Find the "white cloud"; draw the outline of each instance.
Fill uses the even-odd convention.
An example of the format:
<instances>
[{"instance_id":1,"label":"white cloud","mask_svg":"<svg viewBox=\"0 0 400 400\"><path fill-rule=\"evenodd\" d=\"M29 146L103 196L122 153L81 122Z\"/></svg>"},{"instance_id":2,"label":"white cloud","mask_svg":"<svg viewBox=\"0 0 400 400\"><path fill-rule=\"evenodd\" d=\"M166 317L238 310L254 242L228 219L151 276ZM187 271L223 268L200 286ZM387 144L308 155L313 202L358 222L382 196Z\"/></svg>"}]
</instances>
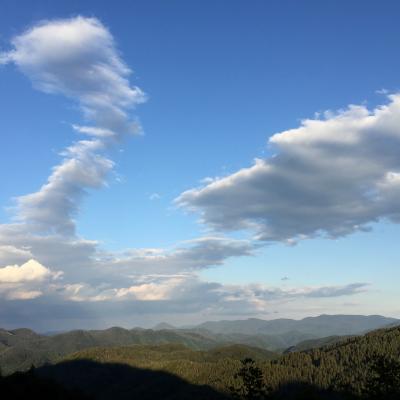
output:
<instances>
[{"instance_id":1,"label":"white cloud","mask_svg":"<svg viewBox=\"0 0 400 400\"><path fill-rule=\"evenodd\" d=\"M21 265L12 265L0 268L0 283L18 283L34 281L39 282L51 277L57 277L59 273L55 274L35 260L32 259Z\"/></svg>"},{"instance_id":2,"label":"white cloud","mask_svg":"<svg viewBox=\"0 0 400 400\"><path fill-rule=\"evenodd\" d=\"M85 134L91 136L99 137L104 138L108 138L113 136L116 134L112 131L107 129L96 127L88 126L74 125L73 123L72 127L76 132Z\"/></svg>"},{"instance_id":3,"label":"white cloud","mask_svg":"<svg viewBox=\"0 0 400 400\"><path fill-rule=\"evenodd\" d=\"M148 301L163 300L168 300L178 291L180 286L185 282L186 278L185 276L173 276L165 278L160 282L155 282L143 283L126 288L122 288L117 290L116 296L120 298L134 296L132 297L138 300Z\"/></svg>"},{"instance_id":4,"label":"white cloud","mask_svg":"<svg viewBox=\"0 0 400 400\"><path fill-rule=\"evenodd\" d=\"M101 286L97 287L93 287L88 284L79 284L67 285L62 289L64 295L68 300L77 301L88 301L92 302L107 301L124 301L128 300L149 301L165 301L170 300L176 296L177 292L181 291L183 286L187 283L188 276L182 275L178 276L174 275L159 277L151 276L142 276L137 279L136 283L128 287L123 287L113 288Z\"/></svg>"},{"instance_id":5,"label":"white cloud","mask_svg":"<svg viewBox=\"0 0 400 400\"><path fill-rule=\"evenodd\" d=\"M135 106L145 101L145 94L137 87L131 86L128 79L131 71L122 60L116 47L112 36L105 26L95 18L76 17L62 20L44 21L13 38L11 51L0 55L1 62L15 65L30 78L37 89L49 93L62 94L77 101L87 121L95 124L85 126L73 124L73 129L79 133L91 136L92 140L81 140L68 148L62 154L64 158L60 165L55 167L46 184L37 192L17 198L16 220L27 223L30 229L36 232L50 232L65 235L75 235L75 219L80 203L87 189L101 187L104 183L108 173L113 167L112 161L106 158L103 153L110 146L127 134L134 134L140 131L138 122L130 118L129 111Z\"/></svg>"},{"instance_id":6,"label":"white cloud","mask_svg":"<svg viewBox=\"0 0 400 400\"><path fill-rule=\"evenodd\" d=\"M97 188L103 185L108 172L113 168L113 162L104 157L98 155L96 151L102 144L94 141L81 141L63 152L65 157L62 163L54 168L52 175L48 178L48 182L40 188L39 192L17 197L17 211L16 220L27 223L29 228L34 231L52 232L65 235L73 235L75 231L75 225L74 218L78 212L80 202L88 188Z\"/></svg>"},{"instance_id":7,"label":"white cloud","mask_svg":"<svg viewBox=\"0 0 400 400\"><path fill-rule=\"evenodd\" d=\"M277 152L274 157L256 161L254 165L200 187L182 193L176 201L181 206L200 213L204 222L219 231L252 230L261 241L285 241L289 243L309 237L322 236L336 237L367 229L370 223L386 218L394 222L400 222L400 204L398 200L400 192L400 160L398 156L400 149L400 94L389 96L389 103L369 111L365 106L351 106L345 110L326 114L324 119L311 119L303 121L300 127L275 134L270 138L269 143Z\"/></svg>"},{"instance_id":8,"label":"white cloud","mask_svg":"<svg viewBox=\"0 0 400 400\"><path fill-rule=\"evenodd\" d=\"M31 259L20 265L10 265L0 268L0 299L3 298L7 300L30 300L41 296L52 287L52 282L58 280L62 275L62 271L53 271L43 265L36 260Z\"/></svg>"},{"instance_id":9,"label":"white cloud","mask_svg":"<svg viewBox=\"0 0 400 400\"><path fill-rule=\"evenodd\" d=\"M127 78L131 72L121 59L116 48L113 37L107 29L99 20L92 18L76 17L76 18L47 21L43 21L12 40L13 50L1 55L3 62L14 63L24 74L28 75L38 89L50 93L61 93L74 99L78 100L86 114L100 126L105 127L118 134L136 132L136 125L129 122L125 110L145 100L143 92L138 87L131 87Z\"/></svg>"}]
</instances>

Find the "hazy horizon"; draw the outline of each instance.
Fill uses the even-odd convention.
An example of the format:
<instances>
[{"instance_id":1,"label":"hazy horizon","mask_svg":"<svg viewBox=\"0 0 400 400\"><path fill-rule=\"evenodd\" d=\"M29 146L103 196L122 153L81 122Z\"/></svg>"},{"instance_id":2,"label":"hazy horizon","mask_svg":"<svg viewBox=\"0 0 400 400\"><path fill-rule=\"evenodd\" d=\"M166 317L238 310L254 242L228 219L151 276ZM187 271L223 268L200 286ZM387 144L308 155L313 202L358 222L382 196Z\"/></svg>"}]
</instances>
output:
<instances>
[{"instance_id":1,"label":"hazy horizon","mask_svg":"<svg viewBox=\"0 0 400 400\"><path fill-rule=\"evenodd\" d=\"M41 334L54 334L67 332L77 330L107 330L113 328L121 328L129 330L132 329L153 329L158 328L159 325L165 324L177 329L191 329L208 322L232 322L239 321L258 320L265 321L288 320L300 321L311 318L317 318L322 316L335 317L333 316L358 317L381 317L390 319L394 319L400 322L400 318L393 317L388 315L368 314L364 315L346 314L318 314L320 315L310 316L302 318L281 318L283 317L275 318L258 318L252 317L217 319L195 321L191 323L181 325L172 323L169 321L159 321L154 324L140 325L126 325L122 326L118 325L101 325L94 327L86 326L73 326L58 330L56 329L47 329L43 328L40 330L35 330L34 328L27 326L0 326L0 329L8 330L23 329L30 329Z\"/></svg>"},{"instance_id":2,"label":"hazy horizon","mask_svg":"<svg viewBox=\"0 0 400 400\"><path fill-rule=\"evenodd\" d=\"M354 317L381 317L389 319L394 319L400 322L400 318L394 317L389 315L369 314L318 314L320 315L309 316L298 318L273 317L269 318L243 317L239 318L227 318L217 319L219 318L200 320L193 320L192 322L181 324L165 320L161 320L154 323L135 324L133 320L132 324L115 325L99 324L95 326L89 325L76 325L66 326L62 329L56 329L58 325L51 325L48 327L43 326L39 329L34 326L22 325L8 325L0 326L0 329L8 330L25 329L29 329L41 334L54 334L68 332L76 330L105 330L113 328L120 328L129 330L138 328L139 329L155 329L160 325L165 324L177 329L191 329L208 322L229 322L255 320L267 321L286 320L302 321L311 318L316 318L324 316L333 317L337 316Z\"/></svg>"}]
</instances>

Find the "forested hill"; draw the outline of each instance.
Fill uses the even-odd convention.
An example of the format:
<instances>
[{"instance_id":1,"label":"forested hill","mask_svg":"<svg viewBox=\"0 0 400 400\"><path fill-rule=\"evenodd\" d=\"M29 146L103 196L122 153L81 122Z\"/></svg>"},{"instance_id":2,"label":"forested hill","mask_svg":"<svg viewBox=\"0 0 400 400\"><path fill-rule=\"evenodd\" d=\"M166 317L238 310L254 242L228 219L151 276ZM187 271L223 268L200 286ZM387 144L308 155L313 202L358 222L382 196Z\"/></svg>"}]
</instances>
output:
<instances>
[{"instance_id":1,"label":"forested hill","mask_svg":"<svg viewBox=\"0 0 400 400\"><path fill-rule=\"evenodd\" d=\"M287 354L276 360L264 365L263 370L271 386L276 387L290 381L308 383L324 389L332 388L339 390L346 388L357 394L361 394L367 380L369 372L368 366L373 359L379 356L400 361L400 326L369 333L363 336L346 339L334 344L319 348Z\"/></svg>"},{"instance_id":2,"label":"forested hill","mask_svg":"<svg viewBox=\"0 0 400 400\"><path fill-rule=\"evenodd\" d=\"M90 331L78 330L50 336L39 335L32 331L25 329L21 329L10 331L0 330L0 368L5 375L18 370L28 370L32 365L37 367L46 363L54 363L69 354L81 350L101 346L124 346L138 344L150 345L165 344L182 344L194 349L208 349L225 343L214 337L210 337L194 332L157 331L140 329L127 330L122 328L115 327L106 330Z\"/></svg>"},{"instance_id":3,"label":"forested hill","mask_svg":"<svg viewBox=\"0 0 400 400\"><path fill-rule=\"evenodd\" d=\"M290 384L308 385L321 390L333 391L339 393L345 391L362 396L370 375L369 362L381 354L384 358L400 360L400 327L371 332L361 337L349 338L335 344L316 349L300 352L292 353L278 357L269 354L234 346L228 348L206 352L198 352L187 349L181 346L160 348L137 347L102 349L89 349L69 357L69 361L89 360L104 365L104 363L120 363L137 368L161 371L175 375L192 384L202 386L209 386L221 393L229 394L229 387L235 384L234 376L241 366L239 359L252 356L256 361L255 365L263 372L266 385L273 392L278 391ZM47 373L52 377L62 380L63 373L49 367Z\"/></svg>"},{"instance_id":4,"label":"forested hill","mask_svg":"<svg viewBox=\"0 0 400 400\"><path fill-rule=\"evenodd\" d=\"M33 365L37 367L46 363L53 363L74 352L95 347L142 345L181 344L195 350L208 350L216 347L239 344L276 352L281 352L288 348L295 350L301 350L336 341L331 338L322 338L326 334L332 335L347 334L361 334L368 330L385 326L389 324L397 324L399 320L378 316L368 316L322 315L318 317L306 318L300 321L279 319L268 321L256 319L251 319L239 321L219 321L207 323L190 329L179 329L167 324L160 324L154 329L126 329L115 327L104 330L79 330L48 336L38 334L28 329L5 330L0 328L0 369L6 374L19 370L27 370Z\"/></svg>"},{"instance_id":5,"label":"forested hill","mask_svg":"<svg viewBox=\"0 0 400 400\"><path fill-rule=\"evenodd\" d=\"M372 332L362 336L344 339L339 342L320 348L286 354L280 356L245 346L228 346L206 351L195 351L181 345L103 347L88 349L72 354L56 365L43 367L35 370L34 377L56 381L68 390L76 390L95 399L129 399L133 398L150 399L226 399L232 397L232 389L243 384L236 373L243 371L243 358L256 360L250 363L253 375L260 374L265 397L248 397L244 391L238 399L351 399L400 399L400 327L396 327ZM382 391L371 397L371 387Z\"/></svg>"}]
</instances>

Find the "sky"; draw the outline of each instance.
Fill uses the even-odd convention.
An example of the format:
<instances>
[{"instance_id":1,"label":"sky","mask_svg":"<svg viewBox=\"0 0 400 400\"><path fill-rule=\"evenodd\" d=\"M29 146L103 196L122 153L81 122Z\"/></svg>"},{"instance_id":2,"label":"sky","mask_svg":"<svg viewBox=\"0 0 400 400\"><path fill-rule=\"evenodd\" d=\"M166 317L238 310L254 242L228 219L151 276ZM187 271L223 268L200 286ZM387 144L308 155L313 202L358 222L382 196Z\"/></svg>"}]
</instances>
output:
<instances>
[{"instance_id":1,"label":"sky","mask_svg":"<svg viewBox=\"0 0 400 400\"><path fill-rule=\"evenodd\" d=\"M378 314L400 318L399 263L398 241L400 230L400 99L398 42L400 5L397 1L224 1L50 1L2 0L0 22L0 327L11 328L26 326L40 331L88 328L151 326L163 321L178 325L194 324L208 320L256 318L301 318L323 314Z\"/></svg>"}]
</instances>

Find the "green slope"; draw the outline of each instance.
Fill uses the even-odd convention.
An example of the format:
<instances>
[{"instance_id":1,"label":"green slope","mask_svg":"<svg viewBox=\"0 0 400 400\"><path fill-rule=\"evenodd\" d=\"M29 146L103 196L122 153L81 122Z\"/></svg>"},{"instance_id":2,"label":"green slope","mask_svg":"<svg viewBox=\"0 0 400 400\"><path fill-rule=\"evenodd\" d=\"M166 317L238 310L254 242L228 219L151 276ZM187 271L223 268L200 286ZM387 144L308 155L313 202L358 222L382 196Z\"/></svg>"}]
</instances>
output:
<instances>
[{"instance_id":1,"label":"green slope","mask_svg":"<svg viewBox=\"0 0 400 400\"><path fill-rule=\"evenodd\" d=\"M88 331L78 330L51 336L38 335L31 331L30 335L5 331L0 332L0 367L4 374L9 374L18 370L25 371L33 365L38 366L48 363L54 363L68 354L90 348L97 347L143 345L177 344L186 346L194 350L205 350L228 344L243 343L264 348L269 347L269 340L257 338L216 335L206 332L180 330L176 331L168 330L162 330L158 331L139 329L128 330L115 327L106 330Z\"/></svg>"},{"instance_id":2,"label":"green slope","mask_svg":"<svg viewBox=\"0 0 400 400\"><path fill-rule=\"evenodd\" d=\"M241 367L240 359L251 358L255 360L255 366L262 371L267 385L274 394L273 399L340 399L361 398L370 372L370 362L378 355L400 361L400 327L374 331L362 336L346 338L330 344L325 344L334 338L326 339L323 347L279 355L257 348L240 345L221 346L208 350L194 350L179 344L115 346L88 348L69 355L56 364L36 369L35 376L52 379L70 389L77 389L97 399L130 399L134 398L149 399L219 399L228 398L229 388L235 381L235 375ZM86 333L74 332L81 339L87 339ZM120 340L127 332L120 332ZM400 384L400 363L398 380Z\"/></svg>"},{"instance_id":3,"label":"green slope","mask_svg":"<svg viewBox=\"0 0 400 400\"><path fill-rule=\"evenodd\" d=\"M343 316L339 315L309 318L299 321L282 319L278 320L268 321L253 319L242 321L221 321L203 324L203 328L181 329L167 329L155 330L138 328L129 330L116 327L104 330L78 330L49 336L39 335L28 329L20 329L9 331L0 328L0 368L6 375L15 371L29 369L31 365L38 366L48 363L53 363L67 355L81 350L96 347L141 345L182 344L194 350L206 350L221 346L237 344L268 350L277 351L295 346L292 351L303 350L324 345L326 340L330 343L334 343L337 339L323 339L315 341L323 336L321 332L329 332L334 328L336 332L347 332L364 331L375 325L398 324L395 320L379 316ZM242 333L244 332L259 332L255 334ZM225 333L217 333L220 329ZM265 331L276 333L263 333ZM237 330L243 332L231 332ZM207 330L206 327L215 331Z\"/></svg>"},{"instance_id":4,"label":"green slope","mask_svg":"<svg viewBox=\"0 0 400 400\"><path fill-rule=\"evenodd\" d=\"M362 336L348 338L329 345L304 351L290 353L283 356L279 359L264 365L263 369L271 385L275 387L291 381L309 383L325 389L330 388L341 388L346 387L358 395L366 384L369 363L376 355L380 355L400 360L400 327L384 329L371 332Z\"/></svg>"},{"instance_id":5,"label":"green slope","mask_svg":"<svg viewBox=\"0 0 400 400\"><path fill-rule=\"evenodd\" d=\"M88 349L69 356L65 361L79 361L86 360L103 365L110 363L127 365L131 367L168 373L176 376L192 384L199 385L208 385L218 391L227 393L234 380L234 375L240 367L240 360L247 357L255 359L257 365L263 372L269 386L276 390L294 382L306 384L322 389L334 389L339 391L346 387L355 394L360 393L366 382L368 362L376 353L400 359L400 327L372 332L363 336L344 339L339 342L319 348L277 356L272 353L245 346L228 346L206 351L194 351L180 345L146 346L135 346L111 348L100 348Z\"/></svg>"},{"instance_id":6,"label":"green slope","mask_svg":"<svg viewBox=\"0 0 400 400\"><path fill-rule=\"evenodd\" d=\"M274 353L260 349L239 345L222 346L208 351L198 351L190 349L182 345L170 344L154 346L139 345L116 347L102 347L87 349L70 355L57 365L43 370L44 376L53 378L62 383L67 383L70 378L66 376L64 365L70 366L76 364L89 362L90 366L96 370L95 365L99 366L99 374L103 366L110 365L124 365L134 370L151 371L158 372L175 376L197 387L211 387L218 392L225 392L228 383L232 385L234 372L239 368L241 359L248 357L254 358L260 361L266 361L280 356ZM77 378L73 381L78 383L79 388L85 387L85 377ZM99 393L96 388L86 388L89 393ZM106 387L100 391L108 391ZM147 385L153 385L149 381ZM99 394L99 398L103 397Z\"/></svg>"},{"instance_id":7,"label":"green slope","mask_svg":"<svg viewBox=\"0 0 400 400\"><path fill-rule=\"evenodd\" d=\"M346 340L352 336L330 336L324 338L305 340L300 342L293 346L291 346L284 350L283 353L284 354L303 351L319 348L326 346L332 345Z\"/></svg>"}]
</instances>

